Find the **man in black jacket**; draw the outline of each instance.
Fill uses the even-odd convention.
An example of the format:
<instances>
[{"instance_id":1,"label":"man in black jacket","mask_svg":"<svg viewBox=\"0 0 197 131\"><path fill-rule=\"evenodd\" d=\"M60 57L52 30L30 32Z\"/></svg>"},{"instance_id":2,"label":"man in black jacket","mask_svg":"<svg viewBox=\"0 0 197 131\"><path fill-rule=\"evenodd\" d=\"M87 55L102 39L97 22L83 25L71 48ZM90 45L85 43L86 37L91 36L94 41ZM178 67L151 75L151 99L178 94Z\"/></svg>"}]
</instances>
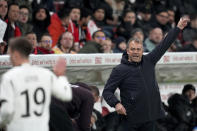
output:
<instances>
[{"instance_id":1,"label":"man in black jacket","mask_svg":"<svg viewBox=\"0 0 197 131\"><path fill-rule=\"evenodd\" d=\"M132 39L128 41L127 52L124 53L120 64L113 69L111 74L105 86L103 93L104 98L110 106L115 107L117 113L123 115L123 123L125 128L124 131L128 130L129 131L156 131L155 121L160 118L164 117L164 112L161 101L159 89L156 79L155 72L155 68L156 64L163 55L174 41L178 35L181 30L187 25L189 19L185 17L180 19L176 28L172 29L164 39L153 51L146 55L143 55L143 45L140 41L136 39ZM121 103L115 96L114 93L118 86L120 90Z\"/></svg>"},{"instance_id":2,"label":"man in black jacket","mask_svg":"<svg viewBox=\"0 0 197 131\"><path fill-rule=\"evenodd\" d=\"M73 97L71 102L67 102L67 103L60 101L54 98L52 100L50 108L50 121L49 123L50 127L50 131L66 131L64 130L71 131L89 131L91 130L90 125L91 117L93 108L94 100L93 96L90 89L89 90L89 86L84 83L79 82L77 83L71 85L71 86L73 94Z\"/></svg>"}]
</instances>

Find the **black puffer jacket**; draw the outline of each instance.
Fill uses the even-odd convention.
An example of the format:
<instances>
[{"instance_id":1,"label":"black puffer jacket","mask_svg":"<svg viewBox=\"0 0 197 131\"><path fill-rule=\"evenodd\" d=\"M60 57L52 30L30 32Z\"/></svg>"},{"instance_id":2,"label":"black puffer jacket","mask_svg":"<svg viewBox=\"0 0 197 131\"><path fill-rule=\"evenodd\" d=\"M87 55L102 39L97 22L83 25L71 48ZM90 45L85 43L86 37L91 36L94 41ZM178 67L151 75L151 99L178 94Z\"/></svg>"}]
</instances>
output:
<instances>
[{"instance_id":1,"label":"black puffer jacket","mask_svg":"<svg viewBox=\"0 0 197 131\"><path fill-rule=\"evenodd\" d=\"M127 113L127 119L131 124L140 123L151 121L155 120L164 116L164 112L161 101L159 89L156 79L155 72L155 68L156 64L170 46L171 44L176 38L180 31L179 27L171 30L161 43L151 52L147 55L143 55L141 63L129 62L128 59L128 55L126 52L124 53L120 64L113 69L109 79L106 84L103 92L103 96L107 103L111 106L115 107L116 104L120 102L118 100L114 94L115 90L119 87L120 91L121 102L126 109Z\"/></svg>"},{"instance_id":2,"label":"black puffer jacket","mask_svg":"<svg viewBox=\"0 0 197 131\"><path fill-rule=\"evenodd\" d=\"M193 110L190 104L189 99L185 96L179 94L175 94L171 96L168 101L169 105L169 110L172 115L180 122L178 123L182 123L186 126L184 127L188 127L188 129L189 129L195 125L195 115Z\"/></svg>"}]
</instances>

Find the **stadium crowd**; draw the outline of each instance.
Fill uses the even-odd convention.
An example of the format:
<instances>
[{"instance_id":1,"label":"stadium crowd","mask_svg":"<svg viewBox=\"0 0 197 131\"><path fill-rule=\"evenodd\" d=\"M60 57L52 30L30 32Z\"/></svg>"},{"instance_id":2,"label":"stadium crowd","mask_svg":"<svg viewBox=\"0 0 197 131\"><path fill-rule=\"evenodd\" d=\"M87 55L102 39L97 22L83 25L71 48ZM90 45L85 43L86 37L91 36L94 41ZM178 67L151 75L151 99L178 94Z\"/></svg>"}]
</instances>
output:
<instances>
[{"instance_id":1,"label":"stadium crowd","mask_svg":"<svg viewBox=\"0 0 197 131\"><path fill-rule=\"evenodd\" d=\"M197 51L197 8L197 1L191 0L133 0L46 0L0 0L0 52L1 55L7 54L10 40L15 37L26 37L32 44L34 48L31 54L65 54L69 53L73 54L80 53L123 53L126 49L127 41L132 37L136 38L143 42L143 47L146 52L150 52L159 44L170 29L175 27L180 16L187 16L191 19L189 25L181 32L176 40L168 50L170 52L175 52L179 51L190 52ZM72 84L73 97L72 101L66 103L53 98L52 99L50 110L50 131L62 131L66 130L73 131L123 131L121 124L121 117L112 109L107 105L100 95L97 87L78 82ZM168 101L168 106L164 104L166 117L157 121L157 131L192 131L197 124L197 99L195 93L195 87L190 84L186 84L183 89L182 94L173 94Z\"/></svg>"},{"instance_id":2,"label":"stadium crowd","mask_svg":"<svg viewBox=\"0 0 197 131\"><path fill-rule=\"evenodd\" d=\"M178 39L173 44L168 51L197 51L197 13L196 8L197 2L191 0L187 1L175 0L177 1L163 0L140 0L136 1L122 0L71 0L73 1L65 0L20 0L0 0L0 15L2 26L1 25L2 31L0 35L1 49L1 54L6 54L9 44L8 42L10 38L23 36L28 38L34 46L33 54L51 54L74 53L122 53L126 48L126 42L131 37L137 38L143 41L145 51L147 52L152 51L155 47L163 38L169 30L175 26L180 16L186 16L190 17L191 23L179 35Z\"/></svg>"}]
</instances>

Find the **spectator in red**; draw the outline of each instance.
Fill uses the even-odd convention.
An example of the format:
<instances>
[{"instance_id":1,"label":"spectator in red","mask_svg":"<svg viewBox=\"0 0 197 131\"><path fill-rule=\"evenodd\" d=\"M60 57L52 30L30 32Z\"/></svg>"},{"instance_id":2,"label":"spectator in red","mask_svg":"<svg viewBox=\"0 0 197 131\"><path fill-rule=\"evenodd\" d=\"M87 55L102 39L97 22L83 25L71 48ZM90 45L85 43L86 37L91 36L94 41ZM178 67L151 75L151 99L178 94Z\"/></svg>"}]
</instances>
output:
<instances>
[{"instance_id":1,"label":"spectator in red","mask_svg":"<svg viewBox=\"0 0 197 131\"><path fill-rule=\"evenodd\" d=\"M42 36L39 44L40 44L38 48L37 49L37 54L54 54L54 51L52 51L52 39L50 35L51 34L45 33L47 34L43 34L43 36Z\"/></svg>"},{"instance_id":2,"label":"spectator in red","mask_svg":"<svg viewBox=\"0 0 197 131\"><path fill-rule=\"evenodd\" d=\"M72 7L70 10L69 16L70 18L68 29L68 31L69 31L73 34L74 38L75 43L76 42L79 42L80 40L80 34L81 28L79 24L80 17L81 15L81 11L80 7L79 7L75 6L77 7Z\"/></svg>"},{"instance_id":3,"label":"spectator in red","mask_svg":"<svg viewBox=\"0 0 197 131\"><path fill-rule=\"evenodd\" d=\"M74 7L69 7L71 8L70 11L69 15L70 19L70 22L68 27L68 31L72 32L72 33L74 37L74 41L75 43L79 43L79 47L82 48L84 45L84 40L86 41L91 40L91 35L89 31L87 29L84 33L79 22L81 15L81 8L78 6L72 6Z\"/></svg>"},{"instance_id":4,"label":"spectator in red","mask_svg":"<svg viewBox=\"0 0 197 131\"><path fill-rule=\"evenodd\" d=\"M4 37L4 41L8 42L9 39L15 37L21 36L21 32L19 28L16 23L18 21L19 13L19 7L17 3L11 3L8 8L8 19L6 19L7 26L6 31Z\"/></svg>"},{"instance_id":5,"label":"spectator in red","mask_svg":"<svg viewBox=\"0 0 197 131\"><path fill-rule=\"evenodd\" d=\"M88 28L88 32L89 31L91 36L92 36L94 32L99 30L99 29L96 24L92 18L92 14L91 10L87 9L88 8L83 8L82 10L82 14L80 23L82 26L82 28L86 28L86 31Z\"/></svg>"},{"instance_id":6,"label":"spectator in red","mask_svg":"<svg viewBox=\"0 0 197 131\"><path fill-rule=\"evenodd\" d=\"M54 13L51 17L51 23L48 28L48 30L51 36L53 41L52 46L53 47L55 47L57 43L59 38L63 32L67 31L68 25L69 25L69 21L68 10L64 8L62 9L57 13Z\"/></svg>"},{"instance_id":7,"label":"spectator in red","mask_svg":"<svg viewBox=\"0 0 197 131\"><path fill-rule=\"evenodd\" d=\"M81 33L82 37L81 35L80 45L81 47L79 48L82 48L85 44L85 42L89 41L93 38L91 36L93 32L97 31L98 29L98 28L92 19L92 14L91 10L84 8L82 10L80 22L79 22L82 29Z\"/></svg>"}]
</instances>

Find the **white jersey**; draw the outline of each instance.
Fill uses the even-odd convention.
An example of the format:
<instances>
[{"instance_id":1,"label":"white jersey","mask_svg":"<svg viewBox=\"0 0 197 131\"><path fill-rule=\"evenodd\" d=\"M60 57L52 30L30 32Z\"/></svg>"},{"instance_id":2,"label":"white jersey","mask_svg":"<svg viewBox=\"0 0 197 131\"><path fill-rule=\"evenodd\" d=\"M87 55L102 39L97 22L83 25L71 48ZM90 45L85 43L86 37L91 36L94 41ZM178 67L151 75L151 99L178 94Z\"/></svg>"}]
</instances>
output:
<instances>
[{"instance_id":1,"label":"white jersey","mask_svg":"<svg viewBox=\"0 0 197 131\"><path fill-rule=\"evenodd\" d=\"M2 105L0 109L0 124L6 125L8 131L48 131L49 129L48 125L49 121L49 107L51 99L51 95L54 95L55 97L64 101L68 101L72 99L72 94L71 89L66 77L62 76L57 78L50 70L28 64L24 64L19 67L15 67L3 75L0 88L0 101L3 101Z\"/></svg>"}]
</instances>

